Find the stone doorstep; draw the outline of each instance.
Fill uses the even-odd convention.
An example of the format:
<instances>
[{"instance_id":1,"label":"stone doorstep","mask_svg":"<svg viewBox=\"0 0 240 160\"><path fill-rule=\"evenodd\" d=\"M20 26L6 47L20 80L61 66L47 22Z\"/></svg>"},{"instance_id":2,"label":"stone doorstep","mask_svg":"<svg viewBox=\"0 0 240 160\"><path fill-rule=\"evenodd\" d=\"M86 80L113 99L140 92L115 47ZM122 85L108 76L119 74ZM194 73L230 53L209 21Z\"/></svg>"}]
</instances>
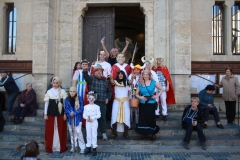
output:
<instances>
[{"instance_id":1,"label":"stone doorstep","mask_svg":"<svg viewBox=\"0 0 240 160\"><path fill-rule=\"evenodd\" d=\"M39 118L38 116L35 117L26 117L21 125L12 123L14 122L10 122L11 117L6 117L6 122L4 128L5 131L9 130L11 131L16 130L24 130L29 131L30 128L32 131L39 130L39 131L44 130L45 124L45 122L42 118L41 121L33 121ZM158 119L156 124L160 126L161 130L171 130L173 131L178 130L182 130L180 120L176 120L174 117L173 119L169 118L169 120L165 122L166 121L159 121ZM215 123L214 120L209 120L208 125L208 129L212 129L214 131L213 129L217 129L217 133L219 129L220 128L217 128ZM226 124L226 120L223 120L221 121L224 127L226 128L231 129L236 129L235 125L231 126ZM134 130L136 127L134 123L132 123L131 126L130 130ZM110 125L111 124L107 123L107 129L111 130ZM225 132L225 130L221 130L224 132Z\"/></svg>"},{"instance_id":2,"label":"stone doorstep","mask_svg":"<svg viewBox=\"0 0 240 160\"><path fill-rule=\"evenodd\" d=\"M137 145L132 144L132 145L127 144L127 145L122 144L118 145L112 144L106 144L104 145L99 142L98 147L98 152L133 152L137 153L144 152L151 153L168 152L170 151L174 153L175 152L182 152L186 153L186 150L181 146L183 145L173 146L168 146L155 144L141 145L135 144ZM192 145L190 141L190 152L215 152L239 152L240 150L240 146L213 146L207 145L207 149L206 151L202 150L200 146L198 145ZM0 148L4 149L9 148L9 149L14 148L14 149L18 146L26 143L24 142L0 142ZM45 147L43 144L39 144L39 148L41 152L45 152ZM67 143L67 147L70 149L71 148L71 144L69 143ZM24 150L23 148L22 151Z\"/></svg>"},{"instance_id":3,"label":"stone doorstep","mask_svg":"<svg viewBox=\"0 0 240 160\"><path fill-rule=\"evenodd\" d=\"M14 124L8 121L4 127L4 131L19 132L29 132L27 133L42 132L42 134L45 130L45 126L44 122L34 123L27 122L23 123L20 125ZM227 125L226 124L225 129L220 129L215 126L209 126L208 129L204 129L204 133L206 134L219 135L236 135L240 133L240 127L236 125ZM158 134L166 136L172 136L179 135L184 136L185 134L185 130L179 125L176 126L174 125L170 126L160 126L160 131ZM134 136L138 134L135 131L135 126L133 126L129 131L129 135ZM112 131L109 125L108 124L107 131L106 129L107 134L111 135ZM85 127L83 127L82 131L84 132L82 133L86 133ZM193 134L196 134L196 132L193 132ZM2 132L3 134L5 133L3 132Z\"/></svg>"},{"instance_id":4,"label":"stone doorstep","mask_svg":"<svg viewBox=\"0 0 240 160\"><path fill-rule=\"evenodd\" d=\"M161 117L156 119L157 125L161 126L176 125L181 125L181 116L174 115L170 114L168 117L168 121L164 121L162 120L162 116L159 116ZM29 116L25 117L23 122L44 122L43 115L39 115L35 116ZM208 126L216 126L216 124L214 120L213 116L210 115L209 117ZM13 118L13 115L9 115L3 114L6 121L9 122L10 122L10 119ZM220 120L223 125L227 125L227 120L225 118L221 118ZM106 123L110 123L109 121Z\"/></svg>"},{"instance_id":5,"label":"stone doorstep","mask_svg":"<svg viewBox=\"0 0 240 160\"><path fill-rule=\"evenodd\" d=\"M134 136L136 137L130 136L128 141L120 135L115 139L110 139L110 135L108 141L103 141L101 136L98 136L98 144L101 145L111 145L115 147L113 148L117 148L121 147L124 148L125 146L138 145L147 145L168 146L182 146L183 136L176 136L172 137L166 136L161 136L157 135L155 141L152 141L149 136L148 139L142 139L142 136ZM207 141L205 143L209 146L240 146L240 141L239 136L228 136L224 135L226 136L206 136ZM29 140L33 139L39 142L43 141L44 139L44 134L41 134L37 133L33 135L26 134L22 136L16 133L14 134L0 135L0 143L5 142L6 143L20 142L24 143ZM192 146L199 146L200 144L197 135L192 135L191 140L189 145ZM68 137L68 144L70 147L70 141Z\"/></svg>"}]
</instances>

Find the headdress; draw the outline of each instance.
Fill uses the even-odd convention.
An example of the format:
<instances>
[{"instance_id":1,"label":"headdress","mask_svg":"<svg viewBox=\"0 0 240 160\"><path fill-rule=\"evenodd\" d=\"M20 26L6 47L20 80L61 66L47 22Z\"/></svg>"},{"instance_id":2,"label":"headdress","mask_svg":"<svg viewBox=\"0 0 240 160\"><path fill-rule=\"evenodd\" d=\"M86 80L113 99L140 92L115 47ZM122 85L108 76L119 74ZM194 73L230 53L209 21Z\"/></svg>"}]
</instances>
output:
<instances>
[{"instance_id":1,"label":"headdress","mask_svg":"<svg viewBox=\"0 0 240 160\"><path fill-rule=\"evenodd\" d=\"M79 104L79 102L78 93L76 93L75 102L75 107L77 111L80 107ZM71 86L73 87L70 87L69 91L73 91L76 92L77 90L75 86Z\"/></svg>"},{"instance_id":2,"label":"headdress","mask_svg":"<svg viewBox=\"0 0 240 160\"><path fill-rule=\"evenodd\" d=\"M130 66L132 69L138 68L136 69L142 70L143 68L143 66L141 66L138 64L137 63L134 67L133 63L131 63Z\"/></svg>"},{"instance_id":3,"label":"headdress","mask_svg":"<svg viewBox=\"0 0 240 160\"><path fill-rule=\"evenodd\" d=\"M80 61L81 65L84 61L85 62L89 64L89 62L85 59L84 59Z\"/></svg>"},{"instance_id":4,"label":"headdress","mask_svg":"<svg viewBox=\"0 0 240 160\"><path fill-rule=\"evenodd\" d=\"M103 71L104 70L100 64L96 64L95 66L94 64L94 72L98 70L102 70Z\"/></svg>"},{"instance_id":5,"label":"headdress","mask_svg":"<svg viewBox=\"0 0 240 160\"><path fill-rule=\"evenodd\" d=\"M150 60L147 60L145 56L144 55L141 59L141 60L144 64L142 67L143 70L146 66L146 62L148 62L152 65L153 65L154 59L151 55Z\"/></svg>"},{"instance_id":6,"label":"headdress","mask_svg":"<svg viewBox=\"0 0 240 160\"><path fill-rule=\"evenodd\" d=\"M61 79L58 77L53 77L52 82L55 80L58 81L59 86L58 91L58 110L61 115L62 111L62 106L63 106L60 100L61 98L61 88L60 87L61 83Z\"/></svg>"}]
</instances>

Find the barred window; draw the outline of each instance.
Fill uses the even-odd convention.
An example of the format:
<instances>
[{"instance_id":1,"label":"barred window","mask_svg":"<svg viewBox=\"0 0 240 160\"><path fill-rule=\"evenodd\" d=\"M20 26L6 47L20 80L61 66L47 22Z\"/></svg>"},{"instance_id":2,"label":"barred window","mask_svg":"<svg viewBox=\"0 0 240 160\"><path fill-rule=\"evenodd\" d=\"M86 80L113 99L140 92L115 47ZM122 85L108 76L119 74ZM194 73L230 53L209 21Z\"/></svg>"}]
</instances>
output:
<instances>
[{"instance_id":1,"label":"barred window","mask_svg":"<svg viewBox=\"0 0 240 160\"><path fill-rule=\"evenodd\" d=\"M223 17L224 17L223 14L224 13L223 2L215 2L215 4L212 9L212 46L213 54L216 55L223 55L224 53L224 48L223 44L224 36L223 30L224 32Z\"/></svg>"},{"instance_id":2,"label":"barred window","mask_svg":"<svg viewBox=\"0 0 240 160\"><path fill-rule=\"evenodd\" d=\"M240 3L235 3L234 7L233 5L232 7L232 11L231 9L232 17L231 15L232 19L232 51L233 55L240 55Z\"/></svg>"},{"instance_id":3,"label":"barred window","mask_svg":"<svg viewBox=\"0 0 240 160\"><path fill-rule=\"evenodd\" d=\"M6 34L6 46L5 53L8 54L15 54L16 50L16 37L17 27L16 29L17 21L17 11L15 7L14 8L14 3L6 3Z\"/></svg>"}]
</instances>

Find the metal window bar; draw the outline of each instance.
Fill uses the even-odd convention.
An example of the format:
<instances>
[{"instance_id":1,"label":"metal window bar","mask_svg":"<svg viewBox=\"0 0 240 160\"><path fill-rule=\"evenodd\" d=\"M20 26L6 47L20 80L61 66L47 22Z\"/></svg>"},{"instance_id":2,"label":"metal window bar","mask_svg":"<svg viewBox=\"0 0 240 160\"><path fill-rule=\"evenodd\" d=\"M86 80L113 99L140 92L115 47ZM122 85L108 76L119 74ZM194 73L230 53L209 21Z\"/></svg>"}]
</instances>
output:
<instances>
[{"instance_id":1,"label":"metal window bar","mask_svg":"<svg viewBox=\"0 0 240 160\"><path fill-rule=\"evenodd\" d=\"M239 19L240 13L240 3L233 5L232 8L232 17L231 15L232 21L232 54L235 55L240 55L240 17Z\"/></svg>"},{"instance_id":2,"label":"metal window bar","mask_svg":"<svg viewBox=\"0 0 240 160\"><path fill-rule=\"evenodd\" d=\"M224 54L223 49L223 8L219 5L215 5L213 6L212 15L212 31L213 53L215 55L222 55Z\"/></svg>"}]
</instances>

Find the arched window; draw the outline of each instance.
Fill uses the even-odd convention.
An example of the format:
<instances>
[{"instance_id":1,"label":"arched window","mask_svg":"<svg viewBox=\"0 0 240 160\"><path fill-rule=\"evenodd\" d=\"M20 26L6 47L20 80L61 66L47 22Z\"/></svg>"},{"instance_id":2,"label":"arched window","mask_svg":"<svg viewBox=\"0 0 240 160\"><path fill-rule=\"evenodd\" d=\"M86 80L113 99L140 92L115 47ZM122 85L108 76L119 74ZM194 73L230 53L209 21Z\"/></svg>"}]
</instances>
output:
<instances>
[{"instance_id":1,"label":"arched window","mask_svg":"<svg viewBox=\"0 0 240 160\"><path fill-rule=\"evenodd\" d=\"M236 2L234 6L233 5L231 11L232 17L231 15L232 19L232 51L233 55L240 55L240 2Z\"/></svg>"},{"instance_id":2,"label":"arched window","mask_svg":"<svg viewBox=\"0 0 240 160\"><path fill-rule=\"evenodd\" d=\"M213 54L216 55L223 55L224 53L224 47L223 45L224 35L223 31L224 33L223 13L224 13L223 2L215 2L215 4L212 9L212 40Z\"/></svg>"},{"instance_id":3,"label":"arched window","mask_svg":"<svg viewBox=\"0 0 240 160\"><path fill-rule=\"evenodd\" d=\"M15 54L16 50L16 42L17 28L16 27L17 23L17 10L14 6L14 3L7 3L6 16L6 32L6 48L5 53L8 54Z\"/></svg>"}]
</instances>

